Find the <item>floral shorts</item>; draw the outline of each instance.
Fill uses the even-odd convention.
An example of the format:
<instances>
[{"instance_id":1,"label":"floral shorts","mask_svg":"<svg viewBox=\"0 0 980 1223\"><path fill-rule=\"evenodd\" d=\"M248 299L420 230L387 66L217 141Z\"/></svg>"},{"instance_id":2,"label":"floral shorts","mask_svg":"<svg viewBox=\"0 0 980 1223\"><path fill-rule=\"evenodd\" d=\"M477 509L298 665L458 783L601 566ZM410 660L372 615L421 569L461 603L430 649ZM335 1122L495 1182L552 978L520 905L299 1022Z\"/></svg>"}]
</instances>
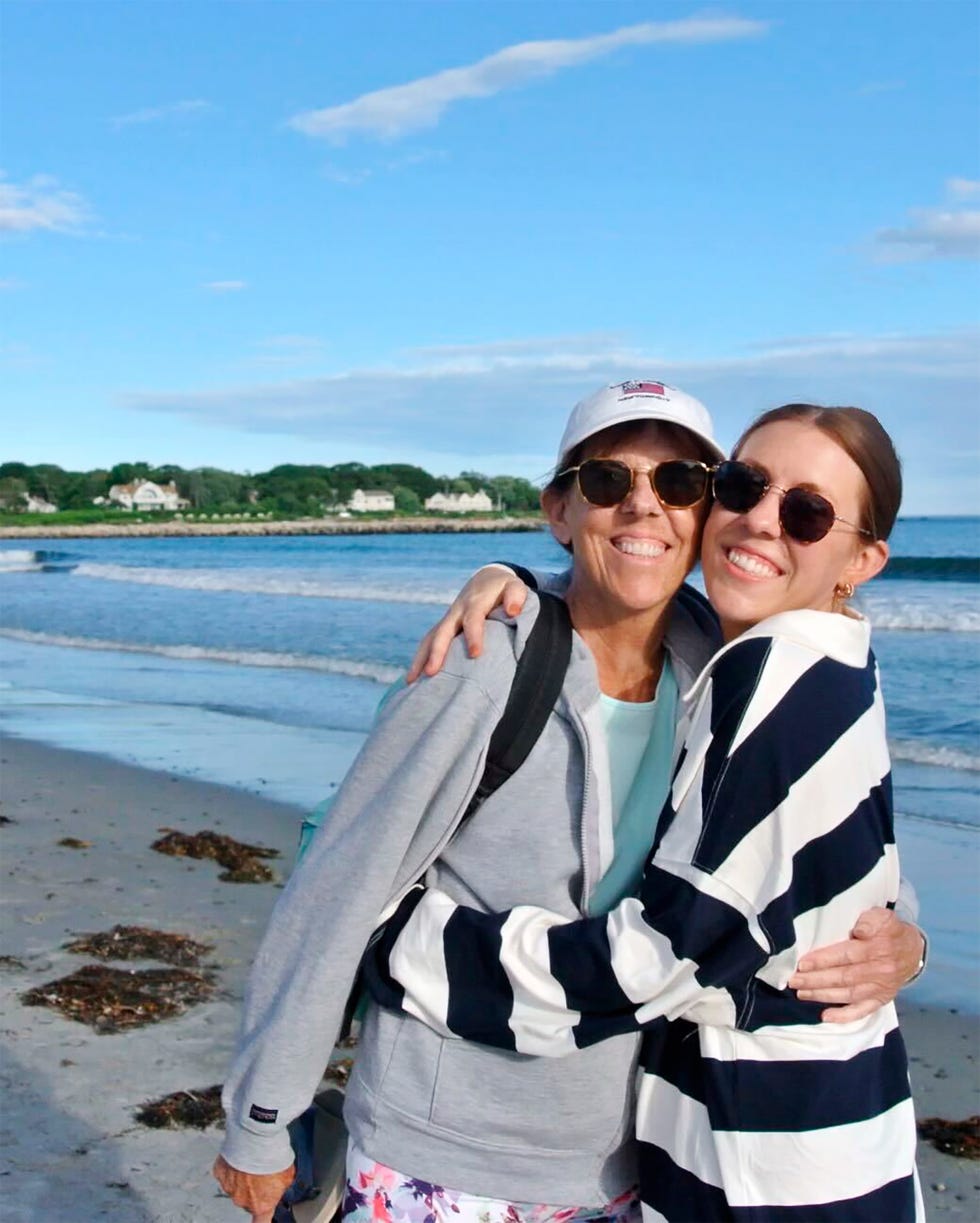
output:
<instances>
[{"instance_id":1,"label":"floral shorts","mask_svg":"<svg viewBox=\"0 0 980 1223\"><path fill-rule=\"evenodd\" d=\"M604 1207L580 1208L517 1202L471 1195L407 1176L369 1158L352 1143L347 1155L347 1181L342 1211L343 1223L639 1223L641 1215L638 1193L634 1188L622 1194Z\"/></svg>"}]
</instances>

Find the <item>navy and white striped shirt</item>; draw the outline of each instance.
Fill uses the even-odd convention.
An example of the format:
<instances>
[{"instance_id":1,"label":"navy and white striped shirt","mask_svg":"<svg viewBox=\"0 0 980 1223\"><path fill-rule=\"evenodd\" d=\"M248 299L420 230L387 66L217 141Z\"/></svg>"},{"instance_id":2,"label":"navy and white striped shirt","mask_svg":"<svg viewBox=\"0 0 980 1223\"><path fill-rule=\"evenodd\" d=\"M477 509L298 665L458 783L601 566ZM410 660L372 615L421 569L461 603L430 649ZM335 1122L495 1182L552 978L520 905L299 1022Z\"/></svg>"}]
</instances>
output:
<instances>
[{"instance_id":1,"label":"navy and white striped shirt","mask_svg":"<svg viewBox=\"0 0 980 1223\"><path fill-rule=\"evenodd\" d=\"M531 906L491 915L456 905L443 892L418 890L404 901L365 961L368 982L379 1003L412 1013L442 1033L528 1054L560 1056L624 1031L644 1030L637 1108L641 1194L646 1220L906 1221L924 1218L914 1165L916 1135L905 1053L893 1005L851 1025L821 1025L819 1004L801 1002L785 985L803 953L846 938L858 915L871 906L894 904L899 882L883 704L866 621L806 609L772 616L718 652L685 698L691 706L691 723L638 898L627 899L607 915L574 921Z\"/></svg>"}]
</instances>

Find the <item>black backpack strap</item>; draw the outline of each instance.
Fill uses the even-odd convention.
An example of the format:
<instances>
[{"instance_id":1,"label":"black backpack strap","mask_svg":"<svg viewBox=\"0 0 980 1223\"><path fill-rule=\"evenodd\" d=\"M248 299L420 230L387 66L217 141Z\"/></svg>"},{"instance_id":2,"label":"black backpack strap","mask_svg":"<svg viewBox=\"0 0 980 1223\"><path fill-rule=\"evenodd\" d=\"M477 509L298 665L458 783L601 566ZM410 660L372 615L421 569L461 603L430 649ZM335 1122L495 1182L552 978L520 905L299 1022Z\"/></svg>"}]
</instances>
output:
<instances>
[{"instance_id":1,"label":"black backpack strap","mask_svg":"<svg viewBox=\"0 0 980 1223\"><path fill-rule=\"evenodd\" d=\"M454 832L454 837L491 794L519 769L537 741L559 697L571 655L572 627L566 603L555 595L539 594L539 614L532 627L517 666L506 705L491 737L484 772L479 785ZM359 968L346 1004L339 1040L348 1037L364 990L363 971ZM368 941L368 952L387 927L379 926Z\"/></svg>"},{"instance_id":2,"label":"black backpack strap","mask_svg":"<svg viewBox=\"0 0 980 1223\"><path fill-rule=\"evenodd\" d=\"M463 817L463 822L469 819L484 801L519 769L537 741L559 697L570 658L572 642L572 627L566 603L558 597L542 593L539 597L539 612L518 662L506 706L490 740L485 768L479 785Z\"/></svg>"}]
</instances>

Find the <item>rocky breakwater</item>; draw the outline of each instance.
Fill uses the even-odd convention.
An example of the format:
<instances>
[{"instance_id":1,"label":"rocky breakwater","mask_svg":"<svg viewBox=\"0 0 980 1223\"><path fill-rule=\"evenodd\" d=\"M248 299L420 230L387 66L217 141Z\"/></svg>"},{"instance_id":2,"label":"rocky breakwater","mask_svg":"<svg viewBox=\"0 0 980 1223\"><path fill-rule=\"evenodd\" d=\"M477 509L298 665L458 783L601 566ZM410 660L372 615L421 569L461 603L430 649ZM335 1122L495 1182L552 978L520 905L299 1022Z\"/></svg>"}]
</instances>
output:
<instances>
[{"instance_id":1,"label":"rocky breakwater","mask_svg":"<svg viewBox=\"0 0 980 1223\"><path fill-rule=\"evenodd\" d=\"M536 517L465 518L443 518L405 517L367 521L331 518L281 521L234 520L196 521L179 520L133 523L101 523L62 525L54 524L0 527L0 538L16 539L35 538L79 538L314 535L398 534L537 531L543 529L543 519Z\"/></svg>"}]
</instances>

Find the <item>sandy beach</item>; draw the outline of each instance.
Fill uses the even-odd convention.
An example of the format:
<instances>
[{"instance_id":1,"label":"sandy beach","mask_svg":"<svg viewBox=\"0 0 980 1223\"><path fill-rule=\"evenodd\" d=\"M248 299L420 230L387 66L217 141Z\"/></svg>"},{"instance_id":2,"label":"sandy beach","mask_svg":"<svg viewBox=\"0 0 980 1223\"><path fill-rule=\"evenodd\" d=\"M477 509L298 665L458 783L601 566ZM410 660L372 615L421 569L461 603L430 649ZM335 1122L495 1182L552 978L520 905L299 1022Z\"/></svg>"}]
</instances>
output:
<instances>
[{"instance_id":1,"label":"sandy beach","mask_svg":"<svg viewBox=\"0 0 980 1223\"><path fill-rule=\"evenodd\" d=\"M246 1217L220 1196L208 1170L220 1141L219 1130L154 1130L137 1124L133 1113L145 1102L178 1090L196 1090L220 1082L232 1046L243 982L259 936L278 893L276 883L238 884L220 881L216 863L163 856L149 848L164 827L192 834L205 829L282 851L272 867L282 877L291 867L299 810L227 788L8 737L2 746L2 783L3 957L3 1193L0 1217L14 1223L40 1220L117 1220L121 1223L229 1223ZM106 931L116 924L147 926L191 936L214 946L206 962L217 974L217 990L211 999L159 1024L102 1035L45 1007L26 1007L20 994L97 961L68 953L62 945L76 934ZM910 1004L903 1013L919 1116L959 1120L979 1111L980 1021L976 1016ZM930 1217L976 1218L980 1212L980 1163L945 1155L920 1142L920 1169ZM74 837L82 848L57 844Z\"/></svg>"}]
</instances>

